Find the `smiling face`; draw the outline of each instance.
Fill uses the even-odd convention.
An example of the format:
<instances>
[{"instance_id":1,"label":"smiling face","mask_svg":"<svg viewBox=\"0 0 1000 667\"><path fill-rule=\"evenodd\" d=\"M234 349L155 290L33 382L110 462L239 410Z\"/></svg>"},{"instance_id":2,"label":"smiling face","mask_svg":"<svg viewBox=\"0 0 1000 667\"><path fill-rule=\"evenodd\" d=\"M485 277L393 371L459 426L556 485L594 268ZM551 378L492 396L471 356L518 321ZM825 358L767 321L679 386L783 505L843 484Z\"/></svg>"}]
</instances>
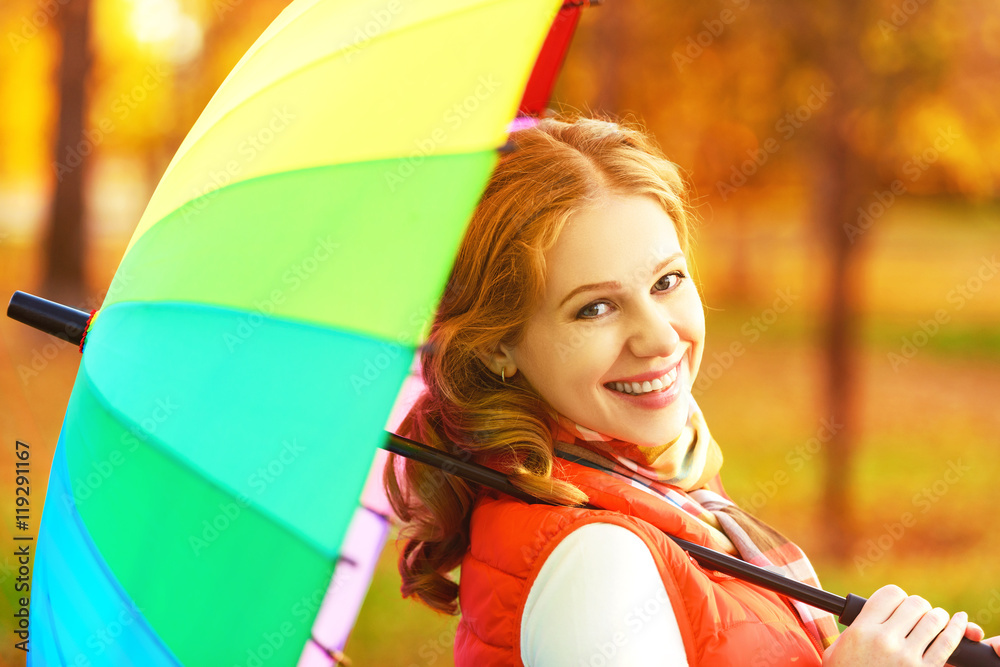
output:
<instances>
[{"instance_id":1,"label":"smiling face","mask_svg":"<svg viewBox=\"0 0 1000 667\"><path fill-rule=\"evenodd\" d=\"M546 285L542 300L526 326L522 340L505 351L516 368L552 408L581 425L640 446L658 446L676 439L686 423L691 388L701 360L705 333L703 305L691 279L673 222L652 196L606 195L600 202L571 216L553 247L546 254Z\"/></svg>"}]
</instances>

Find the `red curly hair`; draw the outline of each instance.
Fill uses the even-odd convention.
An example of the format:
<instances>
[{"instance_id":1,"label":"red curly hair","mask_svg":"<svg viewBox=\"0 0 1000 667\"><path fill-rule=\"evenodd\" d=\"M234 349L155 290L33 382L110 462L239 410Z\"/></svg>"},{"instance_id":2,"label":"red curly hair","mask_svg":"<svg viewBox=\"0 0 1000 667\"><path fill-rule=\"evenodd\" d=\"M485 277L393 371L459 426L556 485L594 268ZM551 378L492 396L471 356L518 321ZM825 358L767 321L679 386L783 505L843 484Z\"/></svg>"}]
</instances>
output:
<instances>
[{"instance_id":1,"label":"red curly hair","mask_svg":"<svg viewBox=\"0 0 1000 667\"><path fill-rule=\"evenodd\" d=\"M585 504L587 497L573 485L552 478L552 439L544 402L519 373L505 383L485 366L480 355L502 343L516 345L545 287L545 252L554 245L568 217L606 195L650 195L659 201L675 225L682 249L687 253L690 241L690 221L683 182L675 165L666 159L644 131L603 120L579 118L571 120L546 119L510 135L516 149L502 158L490 180L471 221L434 320L422 358L422 374L427 387L400 426L400 433L430 446L504 472L514 485L540 498L567 505ZM458 584L447 575L460 564L469 543L469 519L480 488L460 478L417 462L390 456L383 478L392 507L405 524L399 567L404 598L413 595L435 610L457 614Z\"/></svg>"}]
</instances>

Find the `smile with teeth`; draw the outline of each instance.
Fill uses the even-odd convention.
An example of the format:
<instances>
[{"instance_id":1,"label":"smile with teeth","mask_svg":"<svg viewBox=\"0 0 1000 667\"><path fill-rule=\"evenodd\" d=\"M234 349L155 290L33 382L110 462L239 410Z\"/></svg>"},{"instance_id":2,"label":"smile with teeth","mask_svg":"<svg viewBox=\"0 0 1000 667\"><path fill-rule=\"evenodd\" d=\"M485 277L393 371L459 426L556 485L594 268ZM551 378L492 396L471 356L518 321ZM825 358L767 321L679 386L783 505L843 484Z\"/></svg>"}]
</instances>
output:
<instances>
[{"instance_id":1,"label":"smile with teeth","mask_svg":"<svg viewBox=\"0 0 1000 667\"><path fill-rule=\"evenodd\" d=\"M616 391L633 395L638 395L665 390L670 388L677 378L678 366L675 367L662 376L651 381L637 382L615 382L605 385Z\"/></svg>"}]
</instances>

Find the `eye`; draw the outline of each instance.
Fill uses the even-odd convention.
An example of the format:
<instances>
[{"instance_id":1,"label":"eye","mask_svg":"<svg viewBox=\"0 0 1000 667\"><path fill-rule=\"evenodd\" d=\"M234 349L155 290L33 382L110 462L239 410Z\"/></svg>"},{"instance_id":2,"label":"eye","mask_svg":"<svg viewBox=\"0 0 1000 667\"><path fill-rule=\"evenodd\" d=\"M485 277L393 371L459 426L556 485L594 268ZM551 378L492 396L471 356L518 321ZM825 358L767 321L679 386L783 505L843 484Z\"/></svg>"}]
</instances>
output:
<instances>
[{"instance_id":1,"label":"eye","mask_svg":"<svg viewBox=\"0 0 1000 667\"><path fill-rule=\"evenodd\" d=\"M598 301L584 306L577 314L577 319L593 319L606 313L610 307L609 303L602 301Z\"/></svg>"},{"instance_id":2,"label":"eye","mask_svg":"<svg viewBox=\"0 0 1000 667\"><path fill-rule=\"evenodd\" d=\"M654 285L654 290L663 292L672 290L686 277L684 273L680 271L676 271L663 275Z\"/></svg>"}]
</instances>

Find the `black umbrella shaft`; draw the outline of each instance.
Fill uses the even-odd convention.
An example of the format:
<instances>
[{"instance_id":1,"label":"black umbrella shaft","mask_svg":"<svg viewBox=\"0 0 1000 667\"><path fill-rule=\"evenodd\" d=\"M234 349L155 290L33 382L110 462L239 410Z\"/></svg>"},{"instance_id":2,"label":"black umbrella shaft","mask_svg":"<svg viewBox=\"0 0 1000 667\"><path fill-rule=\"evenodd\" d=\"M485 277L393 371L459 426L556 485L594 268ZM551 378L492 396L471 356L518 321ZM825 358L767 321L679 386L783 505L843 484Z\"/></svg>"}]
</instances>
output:
<instances>
[{"instance_id":1,"label":"black umbrella shaft","mask_svg":"<svg viewBox=\"0 0 1000 667\"><path fill-rule=\"evenodd\" d=\"M671 539L708 569L721 572L788 596L829 612L839 615L843 612L847 601L842 597L789 578L728 555L668 534ZM496 471L470 461L464 461L450 454L409 439L389 433L387 441L382 447L387 450L438 468L450 474L455 474L528 503L555 504L535 497L515 487L507 477Z\"/></svg>"},{"instance_id":2,"label":"black umbrella shaft","mask_svg":"<svg viewBox=\"0 0 1000 667\"><path fill-rule=\"evenodd\" d=\"M810 605L824 610L839 616L844 612L847 600L843 597L792 579L728 555L671 535L667 536L695 558L699 563L707 568L727 574L758 585L769 590L783 594Z\"/></svg>"},{"instance_id":3,"label":"black umbrella shaft","mask_svg":"<svg viewBox=\"0 0 1000 667\"><path fill-rule=\"evenodd\" d=\"M843 625L851 625L868 599L850 594L846 598L784 576L736 558L667 534L676 543L705 568L721 572L834 614ZM511 496L528 503L555 504L535 497L513 486L506 477L496 471L406 438L388 432L388 437L382 447L387 450L435 467ZM947 662L956 667L1000 667L1000 658L989 645L963 638Z\"/></svg>"},{"instance_id":4,"label":"black umbrella shaft","mask_svg":"<svg viewBox=\"0 0 1000 667\"><path fill-rule=\"evenodd\" d=\"M506 476L494 470L470 461L463 460L455 456L401 436L387 432L388 437L381 448L442 470L448 473L504 493L529 504L553 504L533 496L519 489L511 483Z\"/></svg>"}]
</instances>

